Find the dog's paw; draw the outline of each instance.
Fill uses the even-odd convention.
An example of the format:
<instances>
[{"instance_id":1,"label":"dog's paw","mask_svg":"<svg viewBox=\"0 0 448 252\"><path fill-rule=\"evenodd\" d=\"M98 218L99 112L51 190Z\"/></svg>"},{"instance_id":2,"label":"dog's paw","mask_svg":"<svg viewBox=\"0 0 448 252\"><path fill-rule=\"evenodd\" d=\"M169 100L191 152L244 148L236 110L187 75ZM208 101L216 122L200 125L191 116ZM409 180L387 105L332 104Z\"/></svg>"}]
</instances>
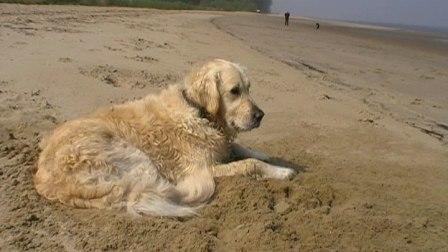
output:
<instances>
[{"instance_id":1,"label":"dog's paw","mask_svg":"<svg viewBox=\"0 0 448 252\"><path fill-rule=\"evenodd\" d=\"M267 178L282 179L291 179L296 173L296 171L294 169L276 166L270 166L268 170L265 174L266 179Z\"/></svg>"}]
</instances>

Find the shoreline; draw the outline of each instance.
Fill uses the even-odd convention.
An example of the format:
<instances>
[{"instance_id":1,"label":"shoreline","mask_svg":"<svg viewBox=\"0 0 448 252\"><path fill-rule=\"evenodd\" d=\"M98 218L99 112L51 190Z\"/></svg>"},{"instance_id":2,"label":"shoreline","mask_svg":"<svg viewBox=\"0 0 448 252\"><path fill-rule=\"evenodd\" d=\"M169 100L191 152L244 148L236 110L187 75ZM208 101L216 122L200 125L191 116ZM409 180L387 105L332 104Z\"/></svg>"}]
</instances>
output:
<instances>
[{"instance_id":1,"label":"shoreline","mask_svg":"<svg viewBox=\"0 0 448 252\"><path fill-rule=\"evenodd\" d=\"M289 30L295 32L300 32L300 27L305 27L313 29L316 21L320 21L321 26L320 30L325 29L336 34L340 34L344 36L351 36L357 38L366 38L368 37L380 43L393 43L398 46L411 47L417 50L423 48L428 51L432 51L437 54L444 53L448 54L448 34L433 32L414 31L396 27L390 27L341 21L327 20L322 21L306 17L297 16L291 18L296 21L298 25L296 26L292 23L290 23ZM279 24L283 19L283 15L270 15L265 16L278 19Z\"/></svg>"},{"instance_id":2,"label":"shoreline","mask_svg":"<svg viewBox=\"0 0 448 252\"><path fill-rule=\"evenodd\" d=\"M360 28L376 30L391 31L399 31L413 33L420 33L428 35L437 36L448 38L448 27L429 27L413 25L407 25L388 23L382 23L368 22L358 21L342 20L313 17L295 15L290 17L291 19L312 21L314 22L325 23L332 25L345 27ZM268 13L269 16L283 17L283 14L273 13Z\"/></svg>"},{"instance_id":3,"label":"shoreline","mask_svg":"<svg viewBox=\"0 0 448 252\"><path fill-rule=\"evenodd\" d=\"M337 26L356 28L360 28L376 30L391 31L395 31L414 32L437 36L448 39L448 27L429 27L413 25L394 24L357 21L322 18L294 15L290 19L314 21L313 22L319 21L319 22ZM10 3L6 2L1 4L22 5L26 5L71 6L101 7L110 8L121 8L142 9L155 10L178 11L197 11L212 12L239 13L243 13L263 15L283 17L283 14L270 12L262 13L256 13L256 9L252 11L248 10L233 10L215 9L206 7L202 8L191 8L181 9L161 8L138 6L112 5L99 5L64 3L51 4L43 3L16 3L12 2Z\"/></svg>"}]
</instances>

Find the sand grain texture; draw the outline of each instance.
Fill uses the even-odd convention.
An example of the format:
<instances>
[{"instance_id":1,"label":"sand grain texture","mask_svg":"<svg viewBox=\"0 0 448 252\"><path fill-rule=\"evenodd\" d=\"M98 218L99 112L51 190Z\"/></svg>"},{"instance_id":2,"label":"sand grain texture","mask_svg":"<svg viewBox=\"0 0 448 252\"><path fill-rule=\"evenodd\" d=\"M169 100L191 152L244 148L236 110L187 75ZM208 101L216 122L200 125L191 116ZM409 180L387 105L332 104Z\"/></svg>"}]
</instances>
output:
<instances>
[{"instance_id":1,"label":"sand grain texture","mask_svg":"<svg viewBox=\"0 0 448 252\"><path fill-rule=\"evenodd\" d=\"M73 251L108 250L281 250L288 251L325 249L346 250L446 250L448 246L448 67L447 44L434 36L323 23L317 32L309 20L293 20L287 30L282 28L282 18L255 14L63 6L30 6L0 4L0 249L5 250ZM235 61L248 67L253 85L253 95L267 115L261 128L241 136L241 143L273 155L272 162L292 166L300 171L292 181L261 181L245 177L219 178L215 196L198 217L186 219L148 218L133 219L121 212L75 209L42 199L33 189L32 179L39 150L38 141L59 123L87 114L102 106L139 98L180 80L192 65L217 57Z\"/></svg>"}]
</instances>

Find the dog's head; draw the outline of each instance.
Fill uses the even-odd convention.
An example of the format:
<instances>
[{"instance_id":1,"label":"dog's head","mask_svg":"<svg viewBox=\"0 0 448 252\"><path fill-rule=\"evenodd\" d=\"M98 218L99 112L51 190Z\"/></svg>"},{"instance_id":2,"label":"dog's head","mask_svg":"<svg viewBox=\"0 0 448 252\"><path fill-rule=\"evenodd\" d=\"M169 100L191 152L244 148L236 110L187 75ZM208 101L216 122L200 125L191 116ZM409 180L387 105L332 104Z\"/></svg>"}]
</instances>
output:
<instances>
[{"instance_id":1,"label":"dog's head","mask_svg":"<svg viewBox=\"0 0 448 252\"><path fill-rule=\"evenodd\" d=\"M185 87L188 97L196 104L207 111L219 124L234 132L248 131L259 126L264 115L264 113L255 103L249 94L250 82L243 68L237 64L224 60L216 59L205 64L196 71L194 71L186 78Z\"/></svg>"}]
</instances>

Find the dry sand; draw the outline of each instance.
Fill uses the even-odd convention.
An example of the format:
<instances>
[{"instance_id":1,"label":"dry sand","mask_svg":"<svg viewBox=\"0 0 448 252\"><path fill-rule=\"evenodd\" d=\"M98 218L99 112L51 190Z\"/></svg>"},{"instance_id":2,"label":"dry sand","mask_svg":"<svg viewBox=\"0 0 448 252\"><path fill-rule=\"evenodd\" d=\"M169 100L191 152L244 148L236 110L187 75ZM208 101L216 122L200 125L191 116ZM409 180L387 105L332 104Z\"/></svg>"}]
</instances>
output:
<instances>
[{"instance_id":1,"label":"dry sand","mask_svg":"<svg viewBox=\"0 0 448 252\"><path fill-rule=\"evenodd\" d=\"M284 28L280 17L253 14L61 6L28 6L0 4L0 250L183 250L305 250L324 249L347 250L447 250L448 243L448 46L444 36L321 23L320 31L315 31L311 21L293 19L289 28ZM241 142L275 156L274 162L286 163L301 171L293 181L258 181L252 178L238 177L219 179L215 196L198 217L186 219L152 218L133 219L121 212L75 209L44 200L34 191L32 181L40 138L58 123L89 113L99 107L141 97L180 80L192 65L216 57L229 59L246 65L253 80L253 95L267 115L261 128L241 136Z\"/></svg>"}]
</instances>

